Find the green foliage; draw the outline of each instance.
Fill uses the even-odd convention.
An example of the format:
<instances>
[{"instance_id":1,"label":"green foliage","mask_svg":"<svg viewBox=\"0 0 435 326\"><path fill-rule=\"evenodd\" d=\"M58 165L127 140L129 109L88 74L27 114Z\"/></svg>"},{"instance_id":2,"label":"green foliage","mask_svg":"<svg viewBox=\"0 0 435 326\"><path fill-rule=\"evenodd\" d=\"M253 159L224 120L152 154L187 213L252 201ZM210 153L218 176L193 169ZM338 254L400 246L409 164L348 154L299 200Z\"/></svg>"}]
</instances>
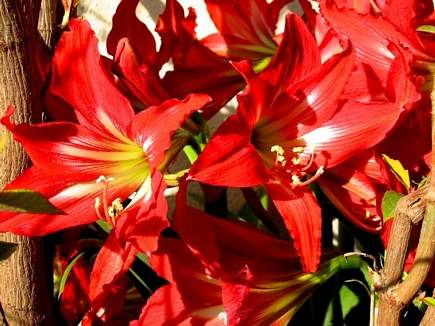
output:
<instances>
[{"instance_id":1,"label":"green foliage","mask_svg":"<svg viewBox=\"0 0 435 326\"><path fill-rule=\"evenodd\" d=\"M431 25L422 25L417 28L418 33L419 32L423 32L435 34L435 26Z\"/></svg>"},{"instance_id":2,"label":"green foliage","mask_svg":"<svg viewBox=\"0 0 435 326\"><path fill-rule=\"evenodd\" d=\"M403 195L394 191L386 191L384 195L382 201L382 211L384 222L388 220L393 217L394 211L397 204L400 199Z\"/></svg>"},{"instance_id":3,"label":"green foliage","mask_svg":"<svg viewBox=\"0 0 435 326\"><path fill-rule=\"evenodd\" d=\"M38 193L29 190L21 189L14 190L8 190L0 192L0 211L13 212L23 213L58 214L64 214L63 212L54 206L44 197Z\"/></svg>"},{"instance_id":4,"label":"green foliage","mask_svg":"<svg viewBox=\"0 0 435 326\"><path fill-rule=\"evenodd\" d=\"M75 264L85 253L86 252L82 252L78 254L69 262L69 263L65 269L65 270L61 278L59 288L58 298L60 298L62 294L68 277L72 269Z\"/></svg>"}]
</instances>

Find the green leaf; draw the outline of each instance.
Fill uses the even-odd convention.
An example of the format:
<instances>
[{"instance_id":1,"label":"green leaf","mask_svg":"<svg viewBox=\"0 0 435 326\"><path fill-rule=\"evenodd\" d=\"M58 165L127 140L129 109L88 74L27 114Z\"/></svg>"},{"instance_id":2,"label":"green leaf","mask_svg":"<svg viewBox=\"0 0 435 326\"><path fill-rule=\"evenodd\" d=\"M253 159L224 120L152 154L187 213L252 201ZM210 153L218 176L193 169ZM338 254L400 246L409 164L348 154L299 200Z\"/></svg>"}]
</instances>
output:
<instances>
[{"instance_id":1,"label":"green leaf","mask_svg":"<svg viewBox=\"0 0 435 326\"><path fill-rule=\"evenodd\" d=\"M382 155L385 161L389 166L391 170L396 176L401 183L405 186L407 190L410 190L410 178L409 173L403 166L399 160L395 160L384 154Z\"/></svg>"},{"instance_id":2,"label":"green leaf","mask_svg":"<svg viewBox=\"0 0 435 326\"><path fill-rule=\"evenodd\" d=\"M40 194L29 190L21 189L14 190L8 190L0 192L0 211L15 212L25 213L56 214L64 214L61 210L52 205L47 199Z\"/></svg>"},{"instance_id":3,"label":"green leaf","mask_svg":"<svg viewBox=\"0 0 435 326\"><path fill-rule=\"evenodd\" d=\"M10 257L15 250L17 249L17 244L0 241L0 261L4 260Z\"/></svg>"},{"instance_id":4,"label":"green leaf","mask_svg":"<svg viewBox=\"0 0 435 326\"><path fill-rule=\"evenodd\" d=\"M423 32L435 34L435 26L431 25L423 25L419 26L416 30L419 32Z\"/></svg>"},{"instance_id":5,"label":"green leaf","mask_svg":"<svg viewBox=\"0 0 435 326\"><path fill-rule=\"evenodd\" d=\"M397 204L397 203L403 195L394 191L386 191L384 195L382 201L382 211L384 222L388 221L389 219L393 217L394 211Z\"/></svg>"},{"instance_id":6,"label":"green leaf","mask_svg":"<svg viewBox=\"0 0 435 326\"><path fill-rule=\"evenodd\" d=\"M422 299L423 302L429 306L435 306L435 298L430 297L426 297Z\"/></svg>"},{"instance_id":7,"label":"green leaf","mask_svg":"<svg viewBox=\"0 0 435 326\"><path fill-rule=\"evenodd\" d=\"M109 222L105 221L100 219L96 221L97 225L105 232L108 234L110 233L113 227L112 226Z\"/></svg>"},{"instance_id":8,"label":"green leaf","mask_svg":"<svg viewBox=\"0 0 435 326\"><path fill-rule=\"evenodd\" d=\"M79 259L86 253L84 252L80 252L82 253L77 254L70 262L65 269L65 270L61 278L59 288L58 298L60 298L62 294L68 277L73 267L78 260Z\"/></svg>"},{"instance_id":9,"label":"green leaf","mask_svg":"<svg viewBox=\"0 0 435 326\"><path fill-rule=\"evenodd\" d=\"M145 264L150 267L151 267L149 260L149 258L144 254L140 252L139 251L136 255L137 258Z\"/></svg>"},{"instance_id":10,"label":"green leaf","mask_svg":"<svg viewBox=\"0 0 435 326\"><path fill-rule=\"evenodd\" d=\"M191 145L188 145L183 148L183 151L186 156L191 164L193 164L196 160L198 157L198 155L195 150Z\"/></svg>"}]
</instances>

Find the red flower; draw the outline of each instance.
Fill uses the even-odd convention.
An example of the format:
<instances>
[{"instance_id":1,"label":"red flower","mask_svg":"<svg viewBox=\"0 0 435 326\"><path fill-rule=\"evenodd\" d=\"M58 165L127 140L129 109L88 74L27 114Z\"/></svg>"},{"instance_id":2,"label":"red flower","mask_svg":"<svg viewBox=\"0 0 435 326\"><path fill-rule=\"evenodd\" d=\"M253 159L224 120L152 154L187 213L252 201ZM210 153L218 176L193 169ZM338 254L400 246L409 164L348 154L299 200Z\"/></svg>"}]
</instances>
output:
<instances>
[{"instance_id":1,"label":"red flower","mask_svg":"<svg viewBox=\"0 0 435 326\"><path fill-rule=\"evenodd\" d=\"M14 109L10 108L1 121L24 146L34 165L6 188L28 188L40 192L65 213L64 215L1 214L0 230L29 235L42 235L70 227L90 223L101 217L110 220L116 218L108 215L109 206L121 203L140 188L147 192L136 198L151 197L157 189L143 186L153 184L151 178L160 180L158 169L164 158L165 151L170 147L171 135L192 112L199 109L209 102L209 97L204 95L191 95L182 101L170 100L157 107L151 107L135 116L129 102L117 89L100 63L100 56L97 49L97 41L88 24L81 20L72 20L70 24L70 32L65 32L58 45L53 64L53 78L51 86L53 92L74 107L79 123L63 122L55 122L36 125L16 125L9 121ZM165 215L160 218L165 221ZM159 194L163 191L160 186Z\"/></svg>"},{"instance_id":2,"label":"red flower","mask_svg":"<svg viewBox=\"0 0 435 326\"><path fill-rule=\"evenodd\" d=\"M276 36L274 32L278 18L279 11L288 1L278 0L268 3L264 0L222 1L206 1L208 11L219 32L198 41L191 26L195 16L192 10L187 18L184 18L183 11L175 0L167 1L167 8L162 17L162 23L159 30L164 30L165 34L161 33L164 45L164 39L171 39L173 48L172 59L174 66L174 70L167 73L164 78L165 88L170 90L171 94L181 97L187 92L196 92L209 94L214 99L213 106L204 112L206 117L210 117L245 86L244 80L229 62L231 61L248 60L257 72L263 70L269 62L277 48Z\"/></svg>"},{"instance_id":3,"label":"red flower","mask_svg":"<svg viewBox=\"0 0 435 326\"><path fill-rule=\"evenodd\" d=\"M316 42L298 16L289 14L283 40L269 68L258 76L248 80L248 89L240 96L237 114L231 117L221 126L190 171L190 178L210 184L239 187L248 187L265 184L269 195L279 210L292 237L297 251L301 256L303 268L307 271L314 271L319 261L321 226L320 209L313 194L306 185L321 175L324 169L333 167L358 152L367 149L382 140L398 118L400 105L389 101L363 104L355 101L340 99L341 95L354 65L354 51L350 48L321 64Z\"/></svg>"},{"instance_id":4,"label":"red flower","mask_svg":"<svg viewBox=\"0 0 435 326\"><path fill-rule=\"evenodd\" d=\"M182 185L177 200L177 208L174 218L175 228L183 240L161 238L158 251L152 256L152 265L161 276L166 278L170 283L157 290L148 301L142 312L140 319L132 325L189 325L199 323L207 325L286 325L298 309L316 288L341 269L357 267L361 263L359 259L347 262L343 257L337 257L322 264L318 272L313 274L306 274L300 271L298 265L298 258L288 242L276 239L244 223L220 219L205 214L198 210L185 205L186 185Z\"/></svg>"}]
</instances>

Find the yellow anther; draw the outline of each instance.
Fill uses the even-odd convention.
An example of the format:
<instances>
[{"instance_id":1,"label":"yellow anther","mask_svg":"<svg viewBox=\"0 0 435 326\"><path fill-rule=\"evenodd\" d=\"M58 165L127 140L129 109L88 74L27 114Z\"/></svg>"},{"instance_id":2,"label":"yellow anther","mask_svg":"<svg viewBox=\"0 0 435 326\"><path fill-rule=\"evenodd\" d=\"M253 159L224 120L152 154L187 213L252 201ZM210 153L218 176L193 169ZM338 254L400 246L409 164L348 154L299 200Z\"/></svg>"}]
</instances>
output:
<instances>
[{"instance_id":1,"label":"yellow anther","mask_svg":"<svg viewBox=\"0 0 435 326\"><path fill-rule=\"evenodd\" d=\"M370 218L372 214L371 213L370 211L366 210L365 212L365 216L366 218Z\"/></svg>"},{"instance_id":2,"label":"yellow anther","mask_svg":"<svg viewBox=\"0 0 435 326\"><path fill-rule=\"evenodd\" d=\"M303 153L305 149L304 147L298 146L297 147L293 147L292 150L293 153Z\"/></svg>"},{"instance_id":3,"label":"yellow anther","mask_svg":"<svg viewBox=\"0 0 435 326\"><path fill-rule=\"evenodd\" d=\"M291 176L292 181L291 183L296 186L301 184L301 182L300 178L296 175L292 175L292 178Z\"/></svg>"},{"instance_id":4,"label":"yellow anther","mask_svg":"<svg viewBox=\"0 0 435 326\"><path fill-rule=\"evenodd\" d=\"M111 205L108 209L108 215L113 219L117 216L122 212L124 208L123 206L120 198L116 198L111 204Z\"/></svg>"},{"instance_id":5,"label":"yellow anther","mask_svg":"<svg viewBox=\"0 0 435 326\"><path fill-rule=\"evenodd\" d=\"M279 145L273 145L270 150L272 151L270 152L275 152L278 154L276 155L282 156L284 153L284 149Z\"/></svg>"},{"instance_id":6,"label":"yellow anther","mask_svg":"<svg viewBox=\"0 0 435 326\"><path fill-rule=\"evenodd\" d=\"M298 157L293 157L292 160L291 160L294 165L300 165L301 163L301 159Z\"/></svg>"}]
</instances>

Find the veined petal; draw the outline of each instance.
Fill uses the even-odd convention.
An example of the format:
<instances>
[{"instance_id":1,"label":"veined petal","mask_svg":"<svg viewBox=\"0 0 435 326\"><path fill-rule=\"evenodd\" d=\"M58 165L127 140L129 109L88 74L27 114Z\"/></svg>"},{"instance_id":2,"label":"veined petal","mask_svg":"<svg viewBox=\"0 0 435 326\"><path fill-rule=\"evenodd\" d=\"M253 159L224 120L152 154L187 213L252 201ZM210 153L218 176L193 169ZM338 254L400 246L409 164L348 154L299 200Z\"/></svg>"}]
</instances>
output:
<instances>
[{"instance_id":1,"label":"veined petal","mask_svg":"<svg viewBox=\"0 0 435 326\"><path fill-rule=\"evenodd\" d=\"M211 100L209 96L200 94L191 94L181 101L174 99L166 101L162 105L150 107L138 114L134 119L129 129L129 133L130 137L143 147L152 166L157 167L163 160L165 151L170 147L171 141L171 137L174 133L192 113L204 107Z\"/></svg>"},{"instance_id":2,"label":"veined petal","mask_svg":"<svg viewBox=\"0 0 435 326\"><path fill-rule=\"evenodd\" d=\"M127 127L135 115L129 102L120 92L109 78L107 73L100 62L100 55L98 51L98 42L88 23L81 19L70 20L69 26L70 30L63 33L57 46L53 62L52 80L50 86L52 92L73 106L81 124L104 135L109 135L116 138L126 134Z\"/></svg>"},{"instance_id":3,"label":"veined petal","mask_svg":"<svg viewBox=\"0 0 435 326\"><path fill-rule=\"evenodd\" d=\"M153 267L159 275L169 280L170 284L164 286L156 291L148 301L141 314L140 318L136 323L132 323L131 326L160 325L190 325L199 323L210 326L225 325L225 315L222 303L219 281L211 276L207 274L207 269L182 241L175 239L167 239L161 238L159 245L159 250L152 257L151 262Z\"/></svg>"},{"instance_id":4,"label":"veined petal","mask_svg":"<svg viewBox=\"0 0 435 326\"><path fill-rule=\"evenodd\" d=\"M95 180L101 175L113 175L126 173L128 169L133 168L147 169L147 159L141 147L126 137L118 140L107 138L79 125L67 122L44 123L36 125L29 125L25 124L15 125L9 120L14 110L11 106L1 121L13 134L15 139L22 143L33 163L48 174L52 173L80 180Z\"/></svg>"},{"instance_id":5,"label":"veined petal","mask_svg":"<svg viewBox=\"0 0 435 326\"><path fill-rule=\"evenodd\" d=\"M286 23L283 38L273 59L267 68L268 73L266 71L263 77L279 88L285 89L289 86L294 84L307 77L311 71L315 70L320 64L320 57L319 50L314 37L308 29L306 25L300 17L293 13L289 13L286 17Z\"/></svg>"},{"instance_id":6,"label":"veined petal","mask_svg":"<svg viewBox=\"0 0 435 326\"><path fill-rule=\"evenodd\" d=\"M139 61L142 63L152 67L156 64L156 44L153 36L144 23L139 20L136 15L136 8L140 0L122 0L120 3L112 20L112 29L107 38L107 47L108 53L114 56L118 46L118 42L123 38L127 38L139 57Z\"/></svg>"},{"instance_id":7,"label":"veined petal","mask_svg":"<svg viewBox=\"0 0 435 326\"><path fill-rule=\"evenodd\" d=\"M351 9L343 8L338 8L334 1L322 0L320 3L321 9L321 13L332 27L341 35L343 35L351 41L356 50L358 60L364 63L371 65L378 74L382 80L386 80L389 68L394 57L388 47L389 43L402 44L409 48L416 53L420 53L413 45L411 41L402 34L389 22L381 16L377 17L370 14L362 15Z\"/></svg>"},{"instance_id":8,"label":"veined petal","mask_svg":"<svg viewBox=\"0 0 435 326\"><path fill-rule=\"evenodd\" d=\"M234 0L226 1L206 0L207 9L214 23L225 39L227 35L244 40L258 47L258 51L252 50L253 53L270 49L272 54L276 46L273 40L276 21L272 22L272 17L267 17L271 12L266 1L262 0L232 1ZM229 43L229 47L233 46Z\"/></svg>"},{"instance_id":9,"label":"veined petal","mask_svg":"<svg viewBox=\"0 0 435 326\"><path fill-rule=\"evenodd\" d=\"M192 167L190 168L189 178L209 184L240 187L248 187L258 185L267 181L267 175L262 161L250 141L250 133L236 115L227 119L220 127Z\"/></svg>"},{"instance_id":10,"label":"veined petal","mask_svg":"<svg viewBox=\"0 0 435 326\"><path fill-rule=\"evenodd\" d=\"M170 98L163 86L157 72L145 63L139 61L132 47L131 47L129 39L124 38L119 41L115 56L114 57L114 68L118 76L120 76L121 80L126 86L145 106L158 105Z\"/></svg>"},{"instance_id":11,"label":"veined petal","mask_svg":"<svg viewBox=\"0 0 435 326\"><path fill-rule=\"evenodd\" d=\"M7 185L6 189L29 189L40 193L51 201L53 205L63 211L66 215L61 215L0 213L0 232L5 232L7 231L29 236L37 236L44 235L68 228L80 225L85 225L93 222L98 219L95 208L96 202L96 198L100 196L100 203L105 190L108 204L117 198L124 200L129 197L131 193L137 189L141 183L140 178L135 178L130 182L125 183L115 180L109 183L107 187L102 183L98 183L94 180L80 183L76 183L75 177L71 181L67 176L62 178L57 175L46 173L35 167L31 167L11 183Z\"/></svg>"},{"instance_id":12,"label":"veined petal","mask_svg":"<svg viewBox=\"0 0 435 326\"><path fill-rule=\"evenodd\" d=\"M338 109L339 105L338 99L342 93L354 64L355 54L351 47L347 50L333 57L313 71L309 76L300 82L289 86L287 91L276 98L272 105L263 113L260 119L260 124L256 129L262 143L273 145L288 140L294 140L296 137L316 128L326 122L335 114Z\"/></svg>"},{"instance_id":13,"label":"veined petal","mask_svg":"<svg viewBox=\"0 0 435 326\"><path fill-rule=\"evenodd\" d=\"M300 137L307 147L313 149L315 153L314 161L318 166L322 165L330 168L338 164L356 153L374 146L382 140L395 124L400 114L400 105L395 103L381 103L365 104L349 101L340 110L334 117L322 126Z\"/></svg>"},{"instance_id":14,"label":"veined petal","mask_svg":"<svg viewBox=\"0 0 435 326\"><path fill-rule=\"evenodd\" d=\"M287 228L291 235L294 242L294 246L300 257L303 270L307 272L312 272L316 271L320 260L320 255L321 251L320 247L321 233L321 211L316 199L309 188L300 188L290 189L278 184L270 183L266 185L267 191L281 215Z\"/></svg>"},{"instance_id":15,"label":"veined petal","mask_svg":"<svg viewBox=\"0 0 435 326\"><path fill-rule=\"evenodd\" d=\"M91 320L97 316L103 320L107 320L121 311L122 311L125 298L125 294L127 282L126 273L133 262L137 251L131 244L127 244L126 248L122 248L119 243L115 233L111 232L109 236L97 255L92 269L89 288L90 308L84 319Z\"/></svg>"}]
</instances>

